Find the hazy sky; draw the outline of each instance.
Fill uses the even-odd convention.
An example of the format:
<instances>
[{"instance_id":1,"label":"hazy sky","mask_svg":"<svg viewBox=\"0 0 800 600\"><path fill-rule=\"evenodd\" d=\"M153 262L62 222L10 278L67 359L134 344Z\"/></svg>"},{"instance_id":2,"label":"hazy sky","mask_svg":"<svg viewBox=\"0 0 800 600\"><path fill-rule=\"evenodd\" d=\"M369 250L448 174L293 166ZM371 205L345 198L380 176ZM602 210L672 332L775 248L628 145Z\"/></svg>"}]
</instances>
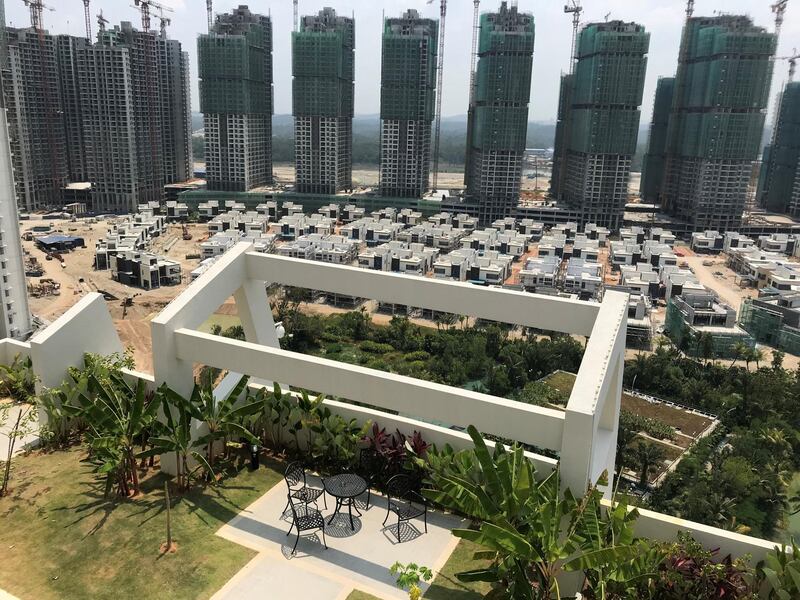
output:
<instances>
[{"instance_id":1,"label":"hazy sky","mask_svg":"<svg viewBox=\"0 0 800 600\"><path fill-rule=\"evenodd\" d=\"M331 5L342 14L355 14L356 25L356 114L376 114L379 109L381 15L396 16L408 8L416 8L426 16L438 18L439 0L430 5L421 0L300 0L300 15L315 13L324 5ZM602 20L608 12L612 19L632 20L643 24L652 35L643 104L643 121L650 121L654 91L657 79L674 73L681 30L684 19L685 2L674 0L584 0L583 23ZM530 114L533 120L554 121L557 106L559 74L569 66L571 17L562 13L565 0L519 0L520 9L535 14L536 36ZM443 115L464 114L467 108L472 16L472 2L468 0L449 0L447 16L443 105ZM274 36L275 109L277 113L291 113L291 70L290 33L292 26L292 0L250 0L249 7L255 12L272 14ZM159 0L174 9L169 34L181 41L192 58L193 111L199 110L197 94L196 35L207 30L205 0ZM774 20L768 0L697 0L695 15L705 15L723 7L726 12L750 14L758 25L774 28ZM45 0L57 10L44 14L45 26L52 32L80 35L84 32L83 0ZM140 18L132 0L91 0L92 28L96 32L96 15L101 8L112 24L126 19L139 25ZM800 47L800 0L789 3L781 37L778 56L789 55L793 47ZM30 18L22 0L5 0L7 21L13 26L27 26ZM786 79L788 66L785 60L776 65L773 95ZM247 0L214 0L214 12L227 11ZM482 0L481 12L497 9L500 0Z\"/></svg>"}]
</instances>

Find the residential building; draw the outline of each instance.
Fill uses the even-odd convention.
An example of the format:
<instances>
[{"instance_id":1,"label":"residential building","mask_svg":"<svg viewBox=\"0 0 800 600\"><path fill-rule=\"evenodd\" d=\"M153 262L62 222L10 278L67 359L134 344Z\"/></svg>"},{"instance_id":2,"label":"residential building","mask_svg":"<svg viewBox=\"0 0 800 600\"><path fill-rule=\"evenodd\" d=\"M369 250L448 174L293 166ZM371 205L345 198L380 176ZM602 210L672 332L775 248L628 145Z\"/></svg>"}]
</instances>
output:
<instances>
[{"instance_id":1,"label":"residential building","mask_svg":"<svg viewBox=\"0 0 800 600\"><path fill-rule=\"evenodd\" d=\"M757 342L767 344L782 351L789 352L795 355L800 355L800 293L795 292L787 293L772 293L752 299L745 299L742 305L739 318L739 325L749 333Z\"/></svg>"},{"instance_id":2,"label":"residential building","mask_svg":"<svg viewBox=\"0 0 800 600\"><path fill-rule=\"evenodd\" d=\"M295 119L295 190L301 193L332 194L352 188L352 120L354 108L354 52L355 40L354 19L338 16L332 8L326 7L316 15L302 17L299 31L292 33L293 112Z\"/></svg>"},{"instance_id":3,"label":"residential building","mask_svg":"<svg viewBox=\"0 0 800 600\"><path fill-rule=\"evenodd\" d=\"M572 86L568 93L566 132L557 151L561 156L559 198L580 212L582 223L594 223L616 231L621 227L624 209L627 202L631 161L637 146L639 122L650 36L642 25L614 20L586 25L580 33L577 44L577 62Z\"/></svg>"},{"instance_id":4,"label":"residential building","mask_svg":"<svg viewBox=\"0 0 800 600\"><path fill-rule=\"evenodd\" d=\"M662 209L697 229L736 230L741 223L754 163L758 157L769 95L777 37L762 27L755 26L749 16L723 14L718 16L688 18L684 27L678 61L674 95L669 121L662 189Z\"/></svg>"},{"instance_id":5,"label":"residential building","mask_svg":"<svg viewBox=\"0 0 800 600\"><path fill-rule=\"evenodd\" d=\"M690 246L693 251L699 253L718 253L724 249L724 237L719 231L713 230L692 232Z\"/></svg>"},{"instance_id":6,"label":"residential building","mask_svg":"<svg viewBox=\"0 0 800 600\"><path fill-rule=\"evenodd\" d=\"M732 356L734 348L738 343L754 347L754 340L748 333L736 324L736 311L728 305L720 301L712 291L690 292L684 290L681 294L670 297L667 306L665 325L665 332L679 347L683 344L690 343L688 350L693 355L726 358Z\"/></svg>"},{"instance_id":7,"label":"residential building","mask_svg":"<svg viewBox=\"0 0 800 600\"><path fill-rule=\"evenodd\" d=\"M112 278L120 283L145 289L154 289L164 286L181 284L181 267L179 262L147 252L141 252L130 250L123 250L109 255L109 266Z\"/></svg>"},{"instance_id":8,"label":"residential building","mask_svg":"<svg viewBox=\"0 0 800 600\"><path fill-rule=\"evenodd\" d=\"M209 191L245 191L272 183L272 118L273 108L272 25L270 17L252 13L247 6L240 6L229 13L218 14L210 32L198 37L198 61L200 84L200 109L204 116L206 177Z\"/></svg>"},{"instance_id":9,"label":"residential building","mask_svg":"<svg viewBox=\"0 0 800 600\"><path fill-rule=\"evenodd\" d=\"M657 82L652 119L649 134L648 144L642 168L640 194L643 202L660 206L662 202L662 191L666 157L666 145L669 123L669 118L674 96L675 84L675 77L660 77Z\"/></svg>"},{"instance_id":10,"label":"residential building","mask_svg":"<svg viewBox=\"0 0 800 600\"><path fill-rule=\"evenodd\" d=\"M559 272L561 263L561 259L553 255L534 258L528 258L525 262L525 267L519 271L519 282L525 290L534 292L541 291L543 287L548 290L555 290L557 285Z\"/></svg>"},{"instance_id":11,"label":"residential building","mask_svg":"<svg viewBox=\"0 0 800 600\"><path fill-rule=\"evenodd\" d=\"M435 109L438 27L437 21L420 17L418 11L409 8L402 17L385 19L382 43L382 68L380 113L381 123L380 174L380 191L383 196L402 198L420 198L429 190L431 152L431 132Z\"/></svg>"},{"instance_id":12,"label":"residential building","mask_svg":"<svg viewBox=\"0 0 800 600\"><path fill-rule=\"evenodd\" d=\"M480 222L486 224L511 215L519 200L527 127L535 33L534 19L531 14L519 12L516 4L502 1L498 12L481 14L478 44L478 61L468 114L468 123L465 179L467 203L476 205Z\"/></svg>"},{"instance_id":13,"label":"residential building","mask_svg":"<svg viewBox=\"0 0 800 600\"><path fill-rule=\"evenodd\" d=\"M570 292L578 294L581 298L594 298L599 294L602 288L602 265L596 262L587 260L583 258L570 258L567 262L563 283L564 290Z\"/></svg>"},{"instance_id":14,"label":"residential building","mask_svg":"<svg viewBox=\"0 0 800 600\"><path fill-rule=\"evenodd\" d=\"M771 212L788 213L795 217L800 216L800 205L792 203L793 189L800 176L800 82L789 81L785 86L779 100L779 108L774 126L771 143L764 149L758 183L757 200L760 206Z\"/></svg>"}]
</instances>

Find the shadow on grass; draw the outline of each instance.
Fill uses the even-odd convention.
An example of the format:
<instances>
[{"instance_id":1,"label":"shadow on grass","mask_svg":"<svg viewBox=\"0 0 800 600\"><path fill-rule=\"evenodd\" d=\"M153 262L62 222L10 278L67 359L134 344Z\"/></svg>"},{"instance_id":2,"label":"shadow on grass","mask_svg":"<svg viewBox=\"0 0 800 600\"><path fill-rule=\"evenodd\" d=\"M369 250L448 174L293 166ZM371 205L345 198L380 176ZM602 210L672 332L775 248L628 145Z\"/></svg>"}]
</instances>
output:
<instances>
[{"instance_id":1,"label":"shadow on grass","mask_svg":"<svg viewBox=\"0 0 800 600\"><path fill-rule=\"evenodd\" d=\"M446 580L452 587L448 587L438 584L431 585L424 595L424 600L480 600L484 598L484 595L469 589L455 578L440 574L439 577Z\"/></svg>"}]
</instances>

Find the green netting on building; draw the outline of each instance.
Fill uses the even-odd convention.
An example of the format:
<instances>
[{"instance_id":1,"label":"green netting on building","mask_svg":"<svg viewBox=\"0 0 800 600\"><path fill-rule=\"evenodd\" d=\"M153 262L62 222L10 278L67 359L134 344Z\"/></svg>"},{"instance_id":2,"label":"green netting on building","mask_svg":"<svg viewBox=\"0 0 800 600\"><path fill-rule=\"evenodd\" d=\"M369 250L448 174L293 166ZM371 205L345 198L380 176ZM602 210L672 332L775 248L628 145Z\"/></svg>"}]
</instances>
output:
<instances>
[{"instance_id":1,"label":"green netting on building","mask_svg":"<svg viewBox=\"0 0 800 600\"><path fill-rule=\"evenodd\" d=\"M354 104L354 91L353 87L354 75L354 33L352 20L335 16L335 21L318 26L316 21L317 17L304 17L304 23L309 22L306 28L292 34L293 112L295 116L352 117ZM319 20L325 16L321 12Z\"/></svg>"},{"instance_id":2,"label":"green netting on building","mask_svg":"<svg viewBox=\"0 0 800 600\"><path fill-rule=\"evenodd\" d=\"M800 330L787 326L783 326L779 332L776 346L781 350L800 357Z\"/></svg>"},{"instance_id":3,"label":"green netting on building","mask_svg":"<svg viewBox=\"0 0 800 600\"><path fill-rule=\"evenodd\" d=\"M640 114L639 110L629 109L585 108L587 109L573 109L570 117L568 146L570 151L594 154L608 154L631 155L635 153L637 144Z\"/></svg>"},{"instance_id":4,"label":"green netting on building","mask_svg":"<svg viewBox=\"0 0 800 600\"><path fill-rule=\"evenodd\" d=\"M657 85L653 113L648 143L648 149L643 162L641 190L642 199L646 202L653 203L659 203L666 161L666 148L669 117L673 99L675 78L659 78Z\"/></svg>"},{"instance_id":5,"label":"green netting on building","mask_svg":"<svg viewBox=\"0 0 800 600\"><path fill-rule=\"evenodd\" d=\"M771 211L784 212L788 210L791 199L794 182L800 165L800 82L790 82L785 87L780 100L780 108L772 144L764 150L758 186L758 200L761 205Z\"/></svg>"},{"instance_id":6,"label":"green netting on building","mask_svg":"<svg viewBox=\"0 0 800 600\"><path fill-rule=\"evenodd\" d=\"M706 358L734 358L734 347L738 344L743 344L752 347L756 344L754 338L746 332L732 328L728 331L724 332L716 328L712 331L706 329L689 326L685 321L681 312L676 306L671 298L667 305L665 321L665 334L680 348L687 346L683 349L690 355ZM687 343L687 336L691 336Z\"/></svg>"},{"instance_id":7,"label":"green netting on building","mask_svg":"<svg viewBox=\"0 0 800 600\"><path fill-rule=\"evenodd\" d=\"M774 34L753 25L750 17L725 15L719 17L690 19L686 24L684 54L681 58L676 83L676 88L668 151L683 157L725 160L755 160L759 151L773 68L772 61L776 46L776 38Z\"/></svg>"},{"instance_id":8,"label":"green netting on building","mask_svg":"<svg viewBox=\"0 0 800 600\"><path fill-rule=\"evenodd\" d=\"M215 33L200 35L198 39L198 64L200 83L200 110L205 113L249 113L272 114L272 54L271 26L266 18L258 16L260 22L249 24L247 31L239 34Z\"/></svg>"},{"instance_id":9,"label":"green netting on building","mask_svg":"<svg viewBox=\"0 0 800 600\"><path fill-rule=\"evenodd\" d=\"M783 316L778 312L768 310L762 307L754 306L750 300L743 301L739 316L739 322L740 326L753 336L756 341L770 345L776 345L780 330L783 324Z\"/></svg>"},{"instance_id":10,"label":"green netting on building","mask_svg":"<svg viewBox=\"0 0 800 600\"><path fill-rule=\"evenodd\" d=\"M381 119L432 121L434 117L437 56L438 23L430 19L386 19L382 44Z\"/></svg>"},{"instance_id":11,"label":"green netting on building","mask_svg":"<svg viewBox=\"0 0 800 600\"><path fill-rule=\"evenodd\" d=\"M532 69L532 54L525 55L519 54L488 54L480 58L477 69L475 102L495 103L499 102L519 104L527 104L530 97L530 92Z\"/></svg>"}]
</instances>

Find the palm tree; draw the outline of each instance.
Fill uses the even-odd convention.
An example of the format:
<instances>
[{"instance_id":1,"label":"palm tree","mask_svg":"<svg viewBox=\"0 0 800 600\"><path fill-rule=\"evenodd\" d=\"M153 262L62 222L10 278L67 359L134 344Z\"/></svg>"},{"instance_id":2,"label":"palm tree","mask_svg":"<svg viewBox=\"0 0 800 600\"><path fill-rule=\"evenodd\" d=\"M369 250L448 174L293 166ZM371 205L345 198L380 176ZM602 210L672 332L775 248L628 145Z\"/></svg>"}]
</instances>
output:
<instances>
[{"instance_id":1,"label":"palm tree","mask_svg":"<svg viewBox=\"0 0 800 600\"><path fill-rule=\"evenodd\" d=\"M635 448L633 456L634 460L638 463L640 475L639 484L642 487L646 487L650 473L657 464L663 460L665 456L665 452L662 447L657 445L640 441Z\"/></svg>"},{"instance_id":2,"label":"palm tree","mask_svg":"<svg viewBox=\"0 0 800 600\"><path fill-rule=\"evenodd\" d=\"M747 345L742 342L738 342L733 345L731 352L733 360L732 361L729 368L733 368L737 360L741 360L746 357L749 349Z\"/></svg>"},{"instance_id":3,"label":"palm tree","mask_svg":"<svg viewBox=\"0 0 800 600\"><path fill-rule=\"evenodd\" d=\"M757 348L752 348L750 354L751 361L756 362L756 368L759 369L760 367L760 361L762 361L764 356L763 351Z\"/></svg>"}]
</instances>

